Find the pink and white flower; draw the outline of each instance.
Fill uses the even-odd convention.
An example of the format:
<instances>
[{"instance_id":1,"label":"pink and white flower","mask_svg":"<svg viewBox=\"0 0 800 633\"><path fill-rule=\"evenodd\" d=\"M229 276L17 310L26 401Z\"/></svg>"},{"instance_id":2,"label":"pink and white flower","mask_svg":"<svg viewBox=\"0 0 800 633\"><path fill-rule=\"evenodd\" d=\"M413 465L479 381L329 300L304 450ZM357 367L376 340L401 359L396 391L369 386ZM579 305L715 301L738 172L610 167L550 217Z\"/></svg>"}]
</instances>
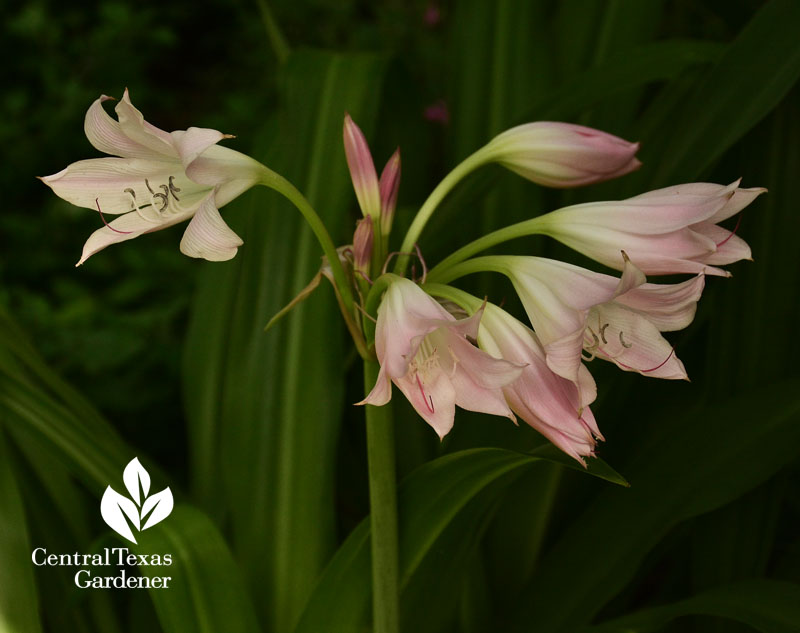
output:
<instances>
[{"instance_id":1,"label":"pink and white flower","mask_svg":"<svg viewBox=\"0 0 800 633\"><path fill-rule=\"evenodd\" d=\"M728 272L718 267L751 257L750 248L744 240L718 224L742 210L767 190L762 188L742 189L737 181L727 186L705 183L691 183L652 191L626 200L580 204L560 209L536 219L540 231L607 266L621 270L620 250L624 250L645 274L701 273L729 276Z\"/></svg>"},{"instance_id":2,"label":"pink and white flower","mask_svg":"<svg viewBox=\"0 0 800 633\"><path fill-rule=\"evenodd\" d=\"M660 332L684 329L692 322L704 284L703 274L678 284L647 284L644 274L623 255L624 263L621 278L594 272L559 261L534 257L499 257L519 296L545 351L548 367L557 374L578 384L582 353L613 362L622 369L648 376L669 379L687 379L685 368Z\"/></svg>"},{"instance_id":3,"label":"pink and white flower","mask_svg":"<svg viewBox=\"0 0 800 633\"><path fill-rule=\"evenodd\" d=\"M100 250L114 243L125 241L191 219L180 245L181 253L218 262L234 257L242 241L224 222L218 209L257 183L268 170L258 162L239 152L216 145L220 140L231 137L215 130L193 127L168 133L148 123L133 105L126 90L116 107L117 122L105 112L102 103L112 98L103 95L90 106L85 118L85 134L95 148L114 157L77 161L58 173L40 179L60 197L75 205L120 216L92 234L85 245L78 266Z\"/></svg>"},{"instance_id":4,"label":"pink and white flower","mask_svg":"<svg viewBox=\"0 0 800 633\"><path fill-rule=\"evenodd\" d=\"M497 306L487 303L479 327L478 340L480 347L491 355L524 366L520 377L502 388L509 405L514 412L563 451L584 464L583 457L593 456L597 439L603 439L589 405L596 397L596 388L593 378L584 365L579 366L577 384L556 374L547 365L545 352L537 336L531 329Z\"/></svg>"},{"instance_id":5,"label":"pink and white flower","mask_svg":"<svg viewBox=\"0 0 800 633\"><path fill-rule=\"evenodd\" d=\"M443 438L452 429L456 407L516 419L504 398L502 388L519 377L523 368L510 362L494 358L471 343L477 336L482 309L467 319L457 320L412 281L398 277L388 288L378 309L375 348L380 367L379 377L369 395L360 404L383 406L391 400L391 382L400 389L422 418Z\"/></svg>"},{"instance_id":6,"label":"pink and white flower","mask_svg":"<svg viewBox=\"0 0 800 633\"><path fill-rule=\"evenodd\" d=\"M565 188L582 186L615 178L639 168L641 164L635 157L639 145L601 131L579 125L556 122L541 121L520 125L501 133L480 150L487 161L495 161L533 182L550 187Z\"/></svg>"}]
</instances>

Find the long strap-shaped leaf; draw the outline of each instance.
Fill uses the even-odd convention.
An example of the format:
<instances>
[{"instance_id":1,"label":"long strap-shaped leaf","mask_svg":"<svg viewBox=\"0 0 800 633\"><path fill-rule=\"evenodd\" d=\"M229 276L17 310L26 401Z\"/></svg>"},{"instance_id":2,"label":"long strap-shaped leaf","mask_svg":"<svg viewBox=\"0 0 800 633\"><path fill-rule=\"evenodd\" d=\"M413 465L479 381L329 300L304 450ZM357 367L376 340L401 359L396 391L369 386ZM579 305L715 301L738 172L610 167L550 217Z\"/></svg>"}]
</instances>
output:
<instances>
[{"instance_id":1,"label":"long strap-shaped leaf","mask_svg":"<svg viewBox=\"0 0 800 633\"><path fill-rule=\"evenodd\" d=\"M652 129L653 138L642 138L645 166L640 177L631 179L631 185L649 179L661 185L698 178L718 158L777 105L800 77L800 49L797 45L796 33L800 25L800 4L794 0L772 0L766 4L731 44L720 59L688 95L684 95L669 116L671 129L668 135L663 128Z\"/></svg>"},{"instance_id":2,"label":"long strap-shaped leaf","mask_svg":"<svg viewBox=\"0 0 800 633\"><path fill-rule=\"evenodd\" d=\"M646 633L659 630L673 620L690 615L710 615L746 624L763 633L796 633L800 624L800 585L772 580L760 579L719 587L679 602L642 611L598 626L585 629L582 633Z\"/></svg>"},{"instance_id":3,"label":"long strap-shaped leaf","mask_svg":"<svg viewBox=\"0 0 800 633\"><path fill-rule=\"evenodd\" d=\"M796 456L800 433L800 380L792 380L722 403L643 420L652 430L633 461L625 470L633 485L629 490L608 489L598 496L573 523L546 556L532 581L519 596L517 613L512 614L515 631L530 631L532 622L550 632L570 631L591 621L595 613L630 581L643 557L678 522L716 508L758 485Z\"/></svg>"},{"instance_id":4,"label":"long strap-shaped leaf","mask_svg":"<svg viewBox=\"0 0 800 633\"><path fill-rule=\"evenodd\" d=\"M0 424L0 632L15 632L38 633L42 630L39 618L39 602L35 586L30 555L31 550L26 520L20 492L5 445L6 440L2 426Z\"/></svg>"},{"instance_id":5,"label":"long strap-shaped leaf","mask_svg":"<svg viewBox=\"0 0 800 633\"><path fill-rule=\"evenodd\" d=\"M262 331L268 320L305 286L321 267L321 253L295 210L270 190L249 193L251 207L242 215L225 212L246 242L235 261L208 266L202 274L186 348L185 385L195 488L207 509L217 515L229 514L234 544L269 630L289 631L318 575L333 552L336 534L334 511L335 452L343 406L343 329L331 288L326 284L267 332ZM290 55L281 82L284 106L278 119L265 127L269 150L256 152L265 163L287 177L308 197L339 244L351 239L354 222L355 199L346 168L342 142L343 115L347 110L369 134L379 95L383 63L373 56L302 52ZM362 417L360 409L348 408L353 416Z\"/></svg>"},{"instance_id":6,"label":"long strap-shaped leaf","mask_svg":"<svg viewBox=\"0 0 800 633\"><path fill-rule=\"evenodd\" d=\"M468 562L470 550L479 540L487 514L494 506L498 487L510 482L520 470L544 459L582 470L577 462L548 447L540 453L526 455L507 450L490 448L461 451L425 464L404 480L399 492L400 577L402 594L401 615L404 630L436 630L434 617L445 619L451 614L446 607L453 607L452 598L458 595L458 576ZM329 633L348 633L365 630L369 622L370 586L369 523L366 519L349 537L325 571L311 598L295 633L312 633L323 630ZM590 474L624 485L626 481L600 460L591 460L589 466Z\"/></svg>"}]
</instances>

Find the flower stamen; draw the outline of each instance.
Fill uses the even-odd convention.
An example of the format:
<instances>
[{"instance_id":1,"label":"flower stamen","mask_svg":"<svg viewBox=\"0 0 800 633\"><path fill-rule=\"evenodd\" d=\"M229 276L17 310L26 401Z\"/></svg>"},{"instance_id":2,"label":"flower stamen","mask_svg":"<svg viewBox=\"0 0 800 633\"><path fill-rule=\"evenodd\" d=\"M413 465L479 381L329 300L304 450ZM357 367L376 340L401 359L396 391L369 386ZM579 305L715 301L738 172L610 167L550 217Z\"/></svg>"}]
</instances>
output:
<instances>
[{"instance_id":1,"label":"flower stamen","mask_svg":"<svg viewBox=\"0 0 800 633\"><path fill-rule=\"evenodd\" d=\"M742 216L741 214L737 217L737 222L732 232L723 240L719 243L715 244L718 249L731 239L736 233L740 225Z\"/></svg>"},{"instance_id":2,"label":"flower stamen","mask_svg":"<svg viewBox=\"0 0 800 633\"><path fill-rule=\"evenodd\" d=\"M418 372L416 375L416 380L422 396L428 409L430 413L435 413L432 398L430 395L426 396L422 382Z\"/></svg>"},{"instance_id":3,"label":"flower stamen","mask_svg":"<svg viewBox=\"0 0 800 633\"><path fill-rule=\"evenodd\" d=\"M105 219L103 214L100 208L99 202L99 198L95 199L97 209L100 215L101 219L106 227L115 232L121 234L132 234L134 231L124 231L116 229L109 224Z\"/></svg>"}]
</instances>

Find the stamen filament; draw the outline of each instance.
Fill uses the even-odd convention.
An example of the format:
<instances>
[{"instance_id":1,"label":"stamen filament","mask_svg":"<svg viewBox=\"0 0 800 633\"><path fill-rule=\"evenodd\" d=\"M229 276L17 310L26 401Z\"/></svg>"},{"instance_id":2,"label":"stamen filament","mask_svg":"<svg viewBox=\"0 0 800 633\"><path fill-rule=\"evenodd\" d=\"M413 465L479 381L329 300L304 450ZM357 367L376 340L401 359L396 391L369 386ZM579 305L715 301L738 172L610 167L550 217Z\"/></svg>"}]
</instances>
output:
<instances>
[{"instance_id":1,"label":"stamen filament","mask_svg":"<svg viewBox=\"0 0 800 633\"><path fill-rule=\"evenodd\" d=\"M121 234L131 234L135 231L124 231L116 229L109 224L105 219L99 205L99 198L95 199L97 209L100 215L102 221L106 227L115 232Z\"/></svg>"}]
</instances>

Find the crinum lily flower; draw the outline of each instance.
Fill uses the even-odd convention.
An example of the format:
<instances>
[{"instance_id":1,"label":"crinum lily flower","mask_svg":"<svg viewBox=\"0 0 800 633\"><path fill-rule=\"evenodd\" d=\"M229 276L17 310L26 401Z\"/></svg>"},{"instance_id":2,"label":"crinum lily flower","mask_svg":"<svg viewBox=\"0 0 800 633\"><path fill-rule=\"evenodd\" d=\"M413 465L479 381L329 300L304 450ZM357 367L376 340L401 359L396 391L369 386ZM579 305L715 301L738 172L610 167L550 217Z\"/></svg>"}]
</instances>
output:
<instances>
[{"instance_id":1,"label":"crinum lily flower","mask_svg":"<svg viewBox=\"0 0 800 633\"><path fill-rule=\"evenodd\" d=\"M589 361L595 357L613 362L623 370L637 372L646 376L670 379L687 379L685 368L660 332L684 329L692 322L704 284L703 274L678 284L646 284L645 275L622 253L624 264L621 278L593 272L571 264L545 258L516 256L483 258L491 261L490 267L509 276L521 300L546 354L547 364L553 372L577 384L583 351Z\"/></svg>"},{"instance_id":2,"label":"crinum lily flower","mask_svg":"<svg viewBox=\"0 0 800 633\"><path fill-rule=\"evenodd\" d=\"M540 121L521 125L502 132L478 152L488 161L495 161L533 182L546 186L560 188L578 187L619 177L639 168L641 164L635 156L639 145L601 131L583 126L558 122Z\"/></svg>"},{"instance_id":3,"label":"crinum lily flower","mask_svg":"<svg viewBox=\"0 0 800 633\"><path fill-rule=\"evenodd\" d=\"M91 144L98 150L115 157L84 160L72 164L60 172L41 179L60 197L75 205L98 210L102 214L121 215L93 233L86 242L78 265L106 246L131 239L190 219L179 249L188 256L220 262L234 257L242 241L225 223L217 210L260 181L268 169L258 162L239 152L216 145L219 140L232 137L215 130L195 127L168 133L148 123L133 105L126 90L116 107L118 121L113 120L104 110L102 103L112 98L103 95L90 106L85 118L85 132Z\"/></svg>"},{"instance_id":4,"label":"crinum lily flower","mask_svg":"<svg viewBox=\"0 0 800 633\"><path fill-rule=\"evenodd\" d=\"M546 234L605 265L621 270L620 249L624 250L645 274L700 273L729 277L729 272L717 267L752 257L750 249L744 240L717 224L741 211L766 190L762 188L739 189L737 181L727 186L708 183L692 183L656 190L622 201L586 203L563 208L539 217L534 221L538 232Z\"/></svg>"},{"instance_id":5,"label":"crinum lily flower","mask_svg":"<svg viewBox=\"0 0 800 633\"><path fill-rule=\"evenodd\" d=\"M413 281L397 277L389 286L378 309L375 342L375 348L380 367L379 377L369 395L359 404L384 405L391 400L391 382L400 389L422 418L443 438L452 429L456 405L468 410L515 418L502 393L502 388L520 376L523 368L508 361L492 358L469 341L477 336L482 310L478 310L472 317L457 320Z\"/></svg>"},{"instance_id":6,"label":"crinum lily flower","mask_svg":"<svg viewBox=\"0 0 800 633\"><path fill-rule=\"evenodd\" d=\"M547 365L545 353L537 336L531 329L497 306L487 303L481 321L477 340L480 347L494 357L506 360L524 367L519 378L503 387L503 392L512 410L526 422L562 450L583 464L585 456L593 456L597 439L603 439L589 405L596 397L596 388L593 378L584 365L579 366L577 384L553 373Z\"/></svg>"}]
</instances>

